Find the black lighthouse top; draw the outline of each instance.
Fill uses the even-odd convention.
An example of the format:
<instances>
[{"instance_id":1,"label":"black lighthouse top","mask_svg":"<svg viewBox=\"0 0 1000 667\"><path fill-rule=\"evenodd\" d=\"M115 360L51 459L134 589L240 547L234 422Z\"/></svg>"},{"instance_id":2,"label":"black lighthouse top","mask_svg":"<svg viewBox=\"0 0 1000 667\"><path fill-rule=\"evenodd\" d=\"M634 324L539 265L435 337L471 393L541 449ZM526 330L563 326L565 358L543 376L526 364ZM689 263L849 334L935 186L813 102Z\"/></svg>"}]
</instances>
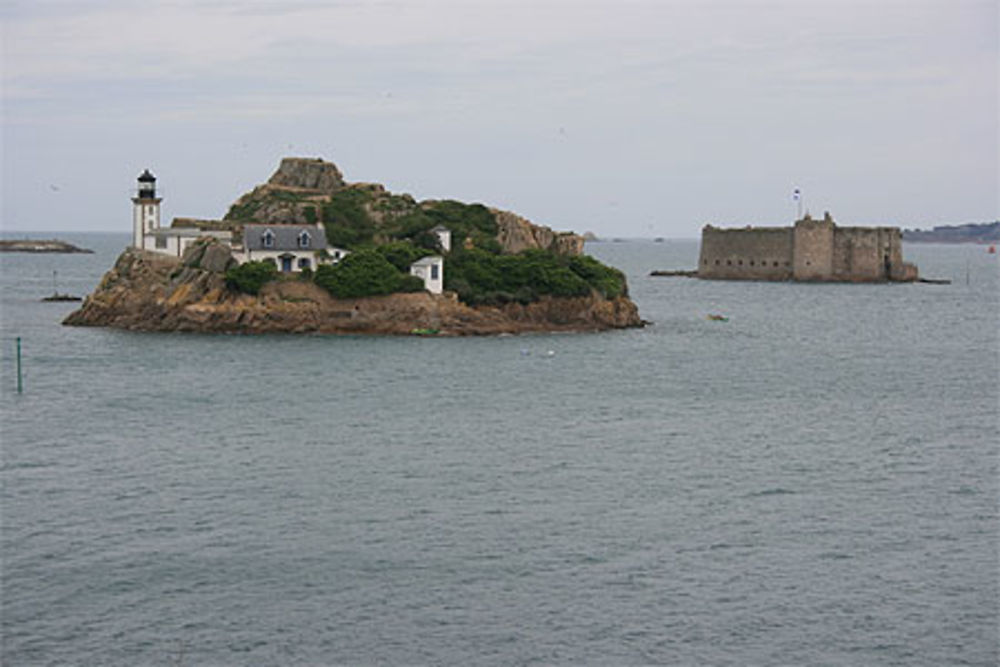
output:
<instances>
[{"instance_id":1,"label":"black lighthouse top","mask_svg":"<svg viewBox=\"0 0 1000 667\"><path fill-rule=\"evenodd\" d=\"M155 177L147 168L138 178L138 197L141 199L155 199Z\"/></svg>"}]
</instances>

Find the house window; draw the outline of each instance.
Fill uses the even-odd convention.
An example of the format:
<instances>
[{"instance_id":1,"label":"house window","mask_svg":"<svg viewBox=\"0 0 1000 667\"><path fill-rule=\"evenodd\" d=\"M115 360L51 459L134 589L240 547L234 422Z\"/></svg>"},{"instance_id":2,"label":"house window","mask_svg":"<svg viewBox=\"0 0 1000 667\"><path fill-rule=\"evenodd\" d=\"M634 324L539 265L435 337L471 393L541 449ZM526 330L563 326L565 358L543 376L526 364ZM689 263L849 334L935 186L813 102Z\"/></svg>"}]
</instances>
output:
<instances>
[{"instance_id":1,"label":"house window","mask_svg":"<svg viewBox=\"0 0 1000 667\"><path fill-rule=\"evenodd\" d=\"M298 267L300 270L305 269L310 269L310 260L307 258L298 258Z\"/></svg>"},{"instance_id":2,"label":"house window","mask_svg":"<svg viewBox=\"0 0 1000 667\"><path fill-rule=\"evenodd\" d=\"M167 241L166 237L158 236L155 239L155 247L158 249L163 249L167 248Z\"/></svg>"},{"instance_id":3,"label":"house window","mask_svg":"<svg viewBox=\"0 0 1000 667\"><path fill-rule=\"evenodd\" d=\"M275 234L269 229L263 233L262 238L263 248L273 248L274 246Z\"/></svg>"},{"instance_id":4,"label":"house window","mask_svg":"<svg viewBox=\"0 0 1000 667\"><path fill-rule=\"evenodd\" d=\"M298 248L309 248L311 244L311 237L309 233L303 230L298 237Z\"/></svg>"},{"instance_id":5,"label":"house window","mask_svg":"<svg viewBox=\"0 0 1000 667\"><path fill-rule=\"evenodd\" d=\"M439 280L439 269L437 264L432 264L430 268L431 268L431 280Z\"/></svg>"}]
</instances>

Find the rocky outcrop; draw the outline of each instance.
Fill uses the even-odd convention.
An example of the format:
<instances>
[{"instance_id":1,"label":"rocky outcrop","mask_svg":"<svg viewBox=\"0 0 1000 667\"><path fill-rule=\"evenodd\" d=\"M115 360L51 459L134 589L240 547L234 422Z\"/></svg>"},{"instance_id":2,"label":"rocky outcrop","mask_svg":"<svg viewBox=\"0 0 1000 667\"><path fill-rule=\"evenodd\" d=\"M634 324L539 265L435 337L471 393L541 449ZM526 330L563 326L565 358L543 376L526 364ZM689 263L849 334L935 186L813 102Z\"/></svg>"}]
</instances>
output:
<instances>
[{"instance_id":1,"label":"rocky outcrop","mask_svg":"<svg viewBox=\"0 0 1000 667\"><path fill-rule=\"evenodd\" d=\"M537 225L513 213L491 208L497 222L498 232L497 238L504 252L513 254L528 249L541 249L564 255L581 255L584 247L584 237L571 233L560 233L544 226Z\"/></svg>"},{"instance_id":2,"label":"rocky outcrop","mask_svg":"<svg viewBox=\"0 0 1000 667\"><path fill-rule=\"evenodd\" d=\"M318 220L320 206L330 200L330 196L347 187L340 170L334 164L318 158L283 158L278 168L266 183L241 196L230 208L224 219L230 224L247 221L271 224L311 224Z\"/></svg>"},{"instance_id":3,"label":"rocky outcrop","mask_svg":"<svg viewBox=\"0 0 1000 667\"><path fill-rule=\"evenodd\" d=\"M332 194L345 187L345 183L341 172L333 163L327 162L319 158L299 158L287 157L282 159L278 169L268 180L268 184L275 186L311 190L324 194Z\"/></svg>"},{"instance_id":4,"label":"rocky outcrop","mask_svg":"<svg viewBox=\"0 0 1000 667\"><path fill-rule=\"evenodd\" d=\"M567 331L593 331L642 326L636 307L626 296L608 301L596 293L572 299L546 298L532 304L473 308L458 301L453 295L432 295L425 292L343 300L334 298L313 283L295 278L268 283L256 297L227 289L222 271L232 264L223 247L210 245L191 248L182 260L141 250L127 249L82 306L63 321L65 325L104 326L133 330L232 333L261 333L282 332L336 334L409 334L416 329L434 329L441 335L486 335L508 333Z\"/></svg>"},{"instance_id":5,"label":"rocky outcrop","mask_svg":"<svg viewBox=\"0 0 1000 667\"><path fill-rule=\"evenodd\" d=\"M289 190L281 186L265 184L255 187L252 191L241 196L231 207L224 219L231 225L246 222L273 224L304 224L310 222L306 209L311 208L315 210L317 205L326 200L324 195L316 195L312 190L306 193L316 196L315 200L297 196L293 197L283 196L289 194Z\"/></svg>"}]
</instances>

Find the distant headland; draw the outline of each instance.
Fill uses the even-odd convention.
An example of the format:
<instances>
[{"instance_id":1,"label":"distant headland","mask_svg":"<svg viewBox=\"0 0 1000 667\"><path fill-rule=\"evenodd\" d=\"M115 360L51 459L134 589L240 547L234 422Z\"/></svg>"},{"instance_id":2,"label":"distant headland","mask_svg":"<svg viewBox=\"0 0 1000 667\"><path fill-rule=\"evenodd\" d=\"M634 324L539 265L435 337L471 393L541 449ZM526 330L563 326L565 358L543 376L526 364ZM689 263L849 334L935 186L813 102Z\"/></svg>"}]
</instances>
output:
<instances>
[{"instance_id":1,"label":"distant headland","mask_svg":"<svg viewBox=\"0 0 1000 667\"><path fill-rule=\"evenodd\" d=\"M81 248L67 242L53 239L47 240L25 239L18 240L0 240L0 252L48 253L94 253L89 249Z\"/></svg>"},{"instance_id":2,"label":"distant headland","mask_svg":"<svg viewBox=\"0 0 1000 667\"><path fill-rule=\"evenodd\" d=\"M133 203L133 240L82 307L67 317L63 324L118 327L133 330L244 333L282 332L465 335L558 331L593 331L643 326L621 272L583 254L584 237L551 230L506 211L449 200L418 201L408 194L393 194L377 183L346 183L336 165L316 158L284 158L268 182L239 197L222 219L175 218L169 227L161 227L155 177L147 170L140 175Z\"/></svg>"}]
</instances>

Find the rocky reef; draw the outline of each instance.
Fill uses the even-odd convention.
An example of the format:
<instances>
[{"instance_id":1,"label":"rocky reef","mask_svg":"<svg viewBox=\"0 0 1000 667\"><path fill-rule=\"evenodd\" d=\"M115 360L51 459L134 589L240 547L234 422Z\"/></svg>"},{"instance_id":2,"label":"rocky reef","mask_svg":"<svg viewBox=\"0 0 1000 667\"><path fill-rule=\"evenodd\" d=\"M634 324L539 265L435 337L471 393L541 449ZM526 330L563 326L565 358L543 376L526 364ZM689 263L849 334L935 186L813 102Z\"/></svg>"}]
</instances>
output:
<instances>
[{"instance_id":1,"label":"rocky reef","mask_svg":"<svg viewBox=\"0 0 1000 667\"><path fill-rule=\"evenodd\" d=\"M335 299L313 282L289 275L268 284L256 295L240 293L227 287L224 272L235 263L228 248L215 242L191 247L182 259L135 249L126 250L79 309L64 319L64 325L103 326L140 331L173 331L227 333L405 334L431 332L446 336L565 331L594 331L643 326L635 304L625 296L607 299L595 292L589 296L569 298L546 297L526 305L515 303L492 307L469 307L450 294L403 293L357 299Z\"/></svg>"},{"instance_id":2,"label":"rocky reef","mask_svg":"<svg viewBox=\"0 0 1000 667\"><path fill-rule=\"evenodd\" d=\"M67 242L53 239L49 240L0 240L0 252L52 253L63 253L67 254L80 253L85 253L89 254L93 252L92 250L81 248Z\"/></svg>"}]
</instances>

